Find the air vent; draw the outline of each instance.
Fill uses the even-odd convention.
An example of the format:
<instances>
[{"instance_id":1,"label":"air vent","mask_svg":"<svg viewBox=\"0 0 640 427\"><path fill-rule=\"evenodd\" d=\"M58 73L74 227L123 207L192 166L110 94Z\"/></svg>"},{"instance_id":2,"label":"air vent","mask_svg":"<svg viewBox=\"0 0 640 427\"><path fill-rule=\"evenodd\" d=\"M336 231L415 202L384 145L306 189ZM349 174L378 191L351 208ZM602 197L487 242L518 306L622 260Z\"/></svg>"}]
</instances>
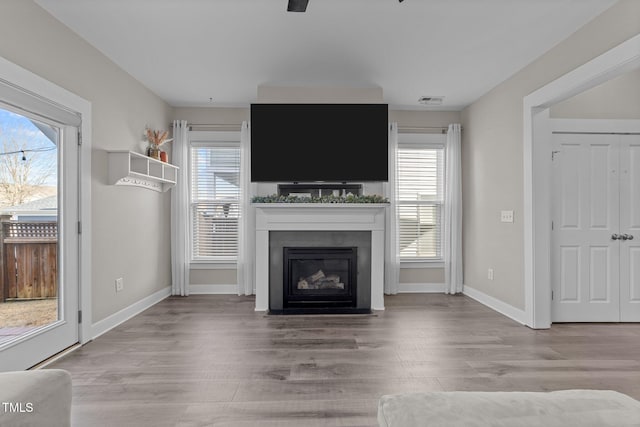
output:
<instances>
[{"instance_id":1,"label":"air vent","mask_svg":"<svg viewBox=\"0 0 640 427\"><path fill-rule=\"evenodd\" d=\"M441 105L443 102L444 97L442 96L421 96L418 101L420 104L433 106L434 105Z\"/></svg>"}]
</instances>

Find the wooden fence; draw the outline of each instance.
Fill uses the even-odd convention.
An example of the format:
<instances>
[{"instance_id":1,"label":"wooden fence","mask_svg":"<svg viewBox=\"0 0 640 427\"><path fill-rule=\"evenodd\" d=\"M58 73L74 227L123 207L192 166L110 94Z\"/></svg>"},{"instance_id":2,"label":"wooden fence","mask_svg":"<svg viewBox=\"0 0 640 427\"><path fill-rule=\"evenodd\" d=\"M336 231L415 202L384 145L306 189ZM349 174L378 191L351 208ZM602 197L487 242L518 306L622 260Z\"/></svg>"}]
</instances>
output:
<instances>
[{"instance_id":1,"label":"wooden fence","mask_svg":"<svg viewBox=\"0 0 640 427\"><path fill-rule=\"evenodd\" d=\"M0 247L2 259L1 274L2 282L0 286L2 301L20 299L37 299L57 297L58 283L57 243L58 237L57 222L3 222Z\"/></svg>"}]
</instances>

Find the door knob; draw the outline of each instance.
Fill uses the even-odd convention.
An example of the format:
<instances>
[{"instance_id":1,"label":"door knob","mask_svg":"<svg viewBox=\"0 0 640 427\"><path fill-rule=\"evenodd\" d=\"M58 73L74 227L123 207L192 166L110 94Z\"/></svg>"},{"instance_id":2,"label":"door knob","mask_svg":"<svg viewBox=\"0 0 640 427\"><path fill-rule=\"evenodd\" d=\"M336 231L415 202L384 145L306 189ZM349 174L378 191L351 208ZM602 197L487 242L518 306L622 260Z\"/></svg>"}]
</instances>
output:
<instances>
[{"instance_id":1,"label":"door knob","mask_svg":"<svg viewBox=\"0 0 640 427\"><path fill-rule=\"evenodd\" d=\"M616 234L612 234L611 239L613 240L617 240L623 238L620 235Z\"/></svg>"},{"instance_id":2,"label":"door knob","mask_svg":"<svg viewBox=\"0 0 640 427\"><path fill-rule=\"evenodd\" d=\"M632 235L627 234L623 234L621 237L622 240L633 240L634 236Z\"/></svg>"}]
</instances>

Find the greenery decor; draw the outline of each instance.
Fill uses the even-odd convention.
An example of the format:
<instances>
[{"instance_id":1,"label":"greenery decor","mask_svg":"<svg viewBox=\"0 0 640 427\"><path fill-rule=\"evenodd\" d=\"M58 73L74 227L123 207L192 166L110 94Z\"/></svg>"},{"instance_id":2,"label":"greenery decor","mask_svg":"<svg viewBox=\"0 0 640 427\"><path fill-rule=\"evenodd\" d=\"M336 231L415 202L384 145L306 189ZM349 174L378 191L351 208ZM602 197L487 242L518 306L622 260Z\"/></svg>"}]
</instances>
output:
<instances>
[{"instance_id":1,"label":"greenery decor","mask_svg":"<svg viewBox=\"0 0 640 427\"><path fill-rule=\"evenodd\" d=\"M336 196L331 195L321 196L302 197L298 196L288 196L273 194L274 195L262 196L255 196L251 199L253 203L389 203L388 199L378 195L358 195Z\"/></svg>"}]
</instances>

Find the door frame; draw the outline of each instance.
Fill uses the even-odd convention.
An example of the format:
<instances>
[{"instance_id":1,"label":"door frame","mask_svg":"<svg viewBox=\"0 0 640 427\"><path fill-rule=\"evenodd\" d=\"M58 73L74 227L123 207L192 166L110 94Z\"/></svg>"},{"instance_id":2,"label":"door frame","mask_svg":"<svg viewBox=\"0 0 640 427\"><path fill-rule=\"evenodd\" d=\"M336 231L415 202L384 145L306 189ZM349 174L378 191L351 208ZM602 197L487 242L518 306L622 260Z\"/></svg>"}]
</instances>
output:
<instances>
[{"instance_id":1,"label":"door frame","mask_svg":"<svg viewBox=\"0 0 640 427\"><path fill-rule=\"evenodd\" d=\"M551 279L550 258L551 236L550 232L551 218L551 190L550 185L551 159L549 154L551 141L550 132L549 107L627 72L640 68L640 33L579 67L524 97L523 102L523 157L524 179L524 261L525 325L535 329L545 329L551 327Z\"/></svg>"},{"instance_id":2,"label":"door frame","mask_svg":"<svg viewBox=\"0 0 640 427\"><path fill-rule=\"evenodd\" d=\"M22 90L26 93L63 109L79 114L81 118L80 131L79 137L81 142L78 157L78 195L78 214L79 222L78 226L81 231L78 236L78 258L77 262L78 272L78 301L79 309L82 313L82 318L78 326L78 333L80 345L92 340L91 265L92 260L91 251L91 157L92 145L91 132L92 126L91 103L77 95L1 57L0 58L0 80Z\"/></svg>"}]
</instances>

